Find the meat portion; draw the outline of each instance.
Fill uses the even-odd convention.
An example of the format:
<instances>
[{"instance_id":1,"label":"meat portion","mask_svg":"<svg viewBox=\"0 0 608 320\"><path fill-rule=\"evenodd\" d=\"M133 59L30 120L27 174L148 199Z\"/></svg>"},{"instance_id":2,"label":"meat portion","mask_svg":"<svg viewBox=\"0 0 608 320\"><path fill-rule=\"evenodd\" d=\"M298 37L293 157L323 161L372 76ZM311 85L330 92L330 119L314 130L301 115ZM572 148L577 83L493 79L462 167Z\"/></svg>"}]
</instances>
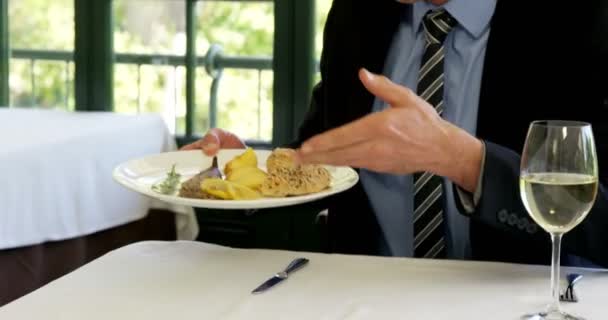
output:
<instances>
[{"instance_id":1,"label":"meat portion","mask_svg":"<svg viewBox=\"0 0 608 320\"><path fill-rule=\"evenodd\" d=\"M218 168L218 162L217 157L213 157L212 166L207 169L202 171L188 180L183 183L181 187L179 192L179 196L183 197L199 199L217 199L217 198L203 191L201 187L201 184L204 179L211 178L221 178L221 173Z\"/></svg>"},{"instance_id":2,"label":"meat portion","mask_svg":"<svg viewBox=\"0 0 608 320\"><path fill-rule=\"evenodd\" d=\"M201 172L183 183L179 192L179 196L188 198L203 199L217 199L217 198L207 193L203 192L201 186L201 182L205 179L210 177L202 172Z\"/></svg>"}]
</instances>

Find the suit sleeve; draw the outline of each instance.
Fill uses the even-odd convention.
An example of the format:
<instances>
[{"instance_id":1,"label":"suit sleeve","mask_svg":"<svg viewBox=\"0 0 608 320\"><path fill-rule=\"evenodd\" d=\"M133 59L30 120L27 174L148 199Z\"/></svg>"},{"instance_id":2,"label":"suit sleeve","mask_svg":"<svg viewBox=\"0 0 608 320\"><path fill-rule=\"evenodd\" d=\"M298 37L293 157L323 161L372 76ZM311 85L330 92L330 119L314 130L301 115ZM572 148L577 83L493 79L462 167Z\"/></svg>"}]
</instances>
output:
<instances>
[{"instance_id":1,"label":"suit sleeve","mask_svg":"<svg viewBox=\"0 0 608 320\"><path fill-rule=\"evenodd\" d=\"M608 251L606 247L608 240L608 179L608 82L605 77L608 72L608 43L604 36L608 28L608 8L603 1L596 1L600 9L592 10L593 16L584 20L583 26L592 31L586 33L587 37L583 39L592 45L583 49L577 47L576 52L586 52L585 56L594 68L584 70L585 80L584 85L574 86L570 92L566 91L559 94L561 100L554 103L554 107L560 110L560 118L584 121L592 124L597 150L600 185L595 203L585 220L565 235L562 247L564 253L579 256L604 267L608 267ZM456 201L461 213L469 216L478 223L487 226L491 230L506 232L523 240L523 243L540 243L547 241L547 234L530 217L521 200L519 189L520 155L511 149L485 140L486 152L481 196L473 212L468 212ZM568 74L578 74L569 70L567 74L562 72L564 78L575 77ZM598 23L592 27L588 24L594 21Z\"/></svg>"},{"instance_id":2,"label":"suit sleeve","mask_svg":"<svg viewBox=\"0 0 608 320\"><path fill-rule=\"evenodd\" d=\"M475 219L492 228L500 229L522 238L529 238L529 241L544 241L546 234L529 216L521 200L519 190L519 178L520 156L511 150L496 144L486 141L486 154L485 165L483 169L483 183L481 196L474 211L470 213L457 201L461 212ZM608 193L603 183L600 185L599 192L594 206L584 221L574 229L566 234L567 239L563 244L563 252L583 257L603 266L608 266L608 250L604 247L608 240Z\"/></svg>"}]
</instances>

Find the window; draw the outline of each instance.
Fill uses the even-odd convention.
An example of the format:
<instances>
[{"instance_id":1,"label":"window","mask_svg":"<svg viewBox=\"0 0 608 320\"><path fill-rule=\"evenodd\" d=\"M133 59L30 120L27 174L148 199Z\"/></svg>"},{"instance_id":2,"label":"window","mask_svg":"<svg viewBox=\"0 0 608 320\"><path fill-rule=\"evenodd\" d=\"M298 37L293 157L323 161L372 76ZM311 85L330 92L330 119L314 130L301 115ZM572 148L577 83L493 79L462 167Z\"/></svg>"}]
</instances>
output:
<instances>
[{"instance_id":1,"label":"window","mask_svg":"<svg viewBox=\"0 0 608 320\"><path fill-rule=\"evenodd\" d=\"M327 18L327 16L331 7L333 0L316 0L316 23L315 46L315 53L318 61L320 59L323 46L323 34L324 28Z\"/></svg>"},{"instance_id":2,"label":"window","mask_svg":"<svg viewBox=\"0 0 608 320\"><path fill-rule=\"evenodd\" d=\"M202 134L213 126L225 128L248 140L270 141L272 137L272 58L274 19L272 2L265 1L257 2L199 1L193 9L196 17L195 25L197 62L195 77L195 106L193 110L193 133ZM183 135L186 130L186 69L184 60L186 53L186 1L146 0L137 1L115 0L113 5L114 23L114 46L116 54L116 63L114 71L114 111L126 113L157 112L162 114L172 132ZM212 46L214 59L212 71L206 58Z\"/></svg>"},{"instance_id":3,"label":"window","mask_svg":"<svg viewBox=\"0 0 608 320\"><path fill-rule=\"evenodd\" d=\"M175 134L184 134L186 106L185 95L185 73L184 60L186 49L185 18L185 0L168 1L164 0L113 0L114 26L113 36L115 56L114 77L114 111L124 113L156 112L162 115L171 132Z\"/></svg>"},{"instance_id":4,"label":"window","mask_svg":"<svg viewBox=\"0 0 608 320\"><path fill-rule=\"evenodd\" d=\"M73 0L56 0L52 1L36 0L8 0L9 28L9 43L12 50L9 65L9 84L10 92L9 105L16 106L32 106L46 108L74 109L74 92L73 88L74 68L72 54L74 47L74 9Z\"/></svg>"},{"instance_id":5,"label":"window","mask_svg":"<svg viewBox=\"0 0 608 320\"><path fill-rule=\"evenodd\" d=\"M3 71L0 75L0 105L10 99L10 105L56 107L72 110L112 110L123 113L156 112L161 114L180 141L187 142L214 126L225 128L254 143L279 145L291 140L296 128L306 111L314 74L314 38L315 22L314 1L319 1L321 13L331 0L250 0L244 1L204 0L1 0L0 21L9 16L9 27L0 22L0 33L5 34L10 29L10 52L4 35L0 41L0 70L10 69L10 80Z\"/></svg>"},{"instance_id":6,"label":"window","mask_svg":"<svg viewBox=\"0 0 608 320\"><path fill-rule=\"evenodd\" d=\"M197 94L196 99L195 132L204 132L212 126L224 128L233 132L245 139L268 142L272 141L273 117L272 103L273 95L273 78L272 67L274 24L274 5L271 1L253 2L202 1L197 3L197 55L215 55L215 67L209 72L203 67L197 71ZM217 91L213 86L213 75L216 79ZM213 47L222 51L209 51Z\"/></svg>"},{"instance_id":7,"label":"window","mask_svg":"<svg viewBox=\"0 0 608 320\"><path fill-rule=\"evenodd\" d=\"M323 47L323 33L328 14L332 4L332 0L316 0L316 10L315 17L316 21L315 46L315 56L318 62L320 60ZM320 73L316 73L315 78L315 83L317 83L321 80Z\"/></svg>"}]
</instances>

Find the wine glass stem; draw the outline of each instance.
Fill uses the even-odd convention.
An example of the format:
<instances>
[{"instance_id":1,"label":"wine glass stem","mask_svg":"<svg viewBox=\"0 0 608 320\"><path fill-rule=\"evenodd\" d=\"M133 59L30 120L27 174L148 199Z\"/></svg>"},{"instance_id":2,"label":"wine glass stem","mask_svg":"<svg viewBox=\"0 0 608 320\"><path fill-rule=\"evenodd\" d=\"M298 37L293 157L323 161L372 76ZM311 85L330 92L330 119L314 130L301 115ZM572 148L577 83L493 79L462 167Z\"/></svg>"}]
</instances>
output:
<instances>
[{"instance_id":1,"label":"wine glass stem","mask_svg":"<svg viewBox=\"0 0 608 320\"><path fill-rule=\"evenodd\" d=\"M552 247L552 256L551 279L551 285L552 301L549 307L548 312L559 312L560 310L559 302L560 290L560 256L562 233L551 233Z\"/></svg>"}]
</instances>

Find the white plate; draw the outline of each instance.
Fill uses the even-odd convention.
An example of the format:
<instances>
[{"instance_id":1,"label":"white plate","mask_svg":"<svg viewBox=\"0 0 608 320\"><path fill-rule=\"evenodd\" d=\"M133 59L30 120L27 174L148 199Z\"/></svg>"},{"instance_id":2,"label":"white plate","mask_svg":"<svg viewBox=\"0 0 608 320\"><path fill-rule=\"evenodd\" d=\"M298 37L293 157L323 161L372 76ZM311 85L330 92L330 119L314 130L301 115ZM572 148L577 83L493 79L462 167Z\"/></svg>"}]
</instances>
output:
<instances>
[{"instance_id":1,"label":"white plate","mask_svg":"<svg viewBox=\"0 0 608 320\"><path fill-rule=\"evenodd\" d=\"M163 153L129 161L120 165L114 169L113 176L116 181L129 189L159 200L173 204L204 208L223 209L256 209L289 206L309 202L327 197L331 195L345 191L355 185L359 180L357 172L350 167L336 167L326 166L332 177L330 188L321 192L307 195L281 198L265 198L254 200L209 200L185 198L174 195L164 195L152 190L153 185L164 180L172 165L176 163L176 171L182 175L182 183L202 170L208 168L211 164L213 158L204 156L201 151L194 151L182 151ZM221 150L218 155L219 166L222 171L225 164L236 156L243 153L243 149L236 150ZM261 170L265 168L266 159L272 151L260 150L255 150Z\"/></svg>"}]
</instances>

